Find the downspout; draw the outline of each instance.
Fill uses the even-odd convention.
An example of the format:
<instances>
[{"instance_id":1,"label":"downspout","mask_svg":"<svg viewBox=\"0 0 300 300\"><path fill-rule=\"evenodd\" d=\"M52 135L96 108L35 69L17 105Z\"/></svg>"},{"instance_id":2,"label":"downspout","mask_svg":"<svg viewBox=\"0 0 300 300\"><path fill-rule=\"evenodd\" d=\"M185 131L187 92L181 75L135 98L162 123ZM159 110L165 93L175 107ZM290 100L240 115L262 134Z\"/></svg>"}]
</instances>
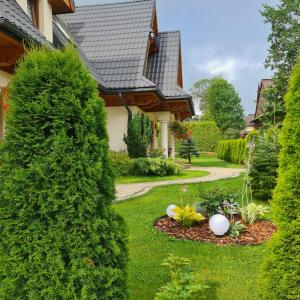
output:
<instances>
[{"instance_id":1,"label":"downspout","mask_svg":"<svg viewBox=\"0 0 300 300\"><path fill-rule=\"evenodd\" d=\"M132 112L124 99L121 92L120 91L118 95L120 103L124 106L128 113L128 120L130 121L132 118Z\"/></svg>"}]
</instances>

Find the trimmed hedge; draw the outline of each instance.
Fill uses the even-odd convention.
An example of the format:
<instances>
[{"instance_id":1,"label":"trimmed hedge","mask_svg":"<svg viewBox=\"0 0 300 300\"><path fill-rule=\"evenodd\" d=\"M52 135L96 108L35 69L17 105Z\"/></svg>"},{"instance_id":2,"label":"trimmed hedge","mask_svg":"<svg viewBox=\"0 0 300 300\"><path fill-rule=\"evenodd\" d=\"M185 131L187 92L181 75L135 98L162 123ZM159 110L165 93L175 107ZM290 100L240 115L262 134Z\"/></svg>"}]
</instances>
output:
<instances>
[{"instance_id":1,"label":"trimmed hedge","mask_svg":"<svg viewBox=\"0 0 300 300\"><path fill-rule=\"evenodd\" d=\"M131 161L130 167L129 171L130 175L139 176L161 176L176 175L180 174L182 170L180 165L172 161L163 159L145 158L139 158Z\"/></svg>"},{"instance_id":2,"label":"trimmed hedge","mask_svg":"<svg viewBox=\"0 0 300 300\"><path fill-rule=\"evenodd\" d=\"M280 136L280 141L282 148L279 157L279 174L276 187L273 194L273 198L271 202L273 211L274 219L278 227L278 231L270 242L262 268L260 276L260 283L261 299L270 300L282 300L299 299L300 295L300 194L300 101L300 57L290 80L288 92L285 98L285 104L287 113L285 118Z\"/></svg>"},{"instance_id":3,"label":"trimmed hedge","mask_svg":"<svg viewBox=\"0 0 300 300\"><path fill-rule=\"evenodd\" d=\"M242 164L245 162L247 154L247 140L245 139L239 139L237 140L224 140L219 142L217 150L217 157L220 159L230 162L238 164Z\"/></svg>"},{"instance_id":4,"label":"trimmed hedge","mask_svg":"<svg viewBox=\"0 0 300 300\"><path fill-rule=\"evenodd\" d=\"M192 126L192 136L194 141L195 141L197 148L198 151L207 152L216 152L218 143L222 138L222 136L220 130L214 121L193 121L195 122L191 122Z\"/></svg>"},{"instance_id":5,"label":"trimmed hedge","mask_svg":"<svg viewBox=\"0 0 300 300\"><path fill-rule=\"evenodd\" d=\"M110 161L114 172L117 177L121 176L125 176L129 174L130 159L128 154L126 153L128 152L122 151L120 152L110 151L109 154Z\"/></svg>"},{"instance_id":6,"label":"trimmed hedge","mask_svg":"<svg viewBox=\"0 0 300 300\"><path fill-rule=\"evenodd\" d=\"M31 50L20 64L10 85L8 116L6 138L0 152L0 240L0 299L127 299L126 271L127 253L127 230L122 218L116 214L111 205L115 197L114 178L108 155L108 139L105 122L104 101L99 98L97 84L91 76L73 46L63 50Z\"/></svg>"}]
</instances>

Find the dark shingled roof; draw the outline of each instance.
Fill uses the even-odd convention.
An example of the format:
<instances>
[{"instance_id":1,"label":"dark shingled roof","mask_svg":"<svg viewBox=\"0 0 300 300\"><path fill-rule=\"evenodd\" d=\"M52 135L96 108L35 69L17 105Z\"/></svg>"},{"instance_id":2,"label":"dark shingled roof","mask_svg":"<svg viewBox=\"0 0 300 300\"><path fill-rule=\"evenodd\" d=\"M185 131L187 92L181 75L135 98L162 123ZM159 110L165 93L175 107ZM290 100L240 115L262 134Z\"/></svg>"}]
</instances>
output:
<instances>
[{"instance_id":1,"label":"dark shingled roof","mask_svg":"<svg viewBox=\"0 0 300 300\"><path fill-rule=\"evenodd\" d=\"M144 77L145 60L147 53L148 43L154 9L154 2L151 0L141 0L138 1L77 7L76 12L72 14L61 15L60 17L67 27L82 50L93 65L98 74L101 74L107 88L112 89L148 88L155 87L154 83Z\"/></svg>"},{"instance_id":2,"label":"dark shingled roof","mask_svg":"<svg viewBox=\"0 0 300 300\"><path fill-rule=\"evenodd\" d=\"M47 43L47 42L43 35L36 29L28 15L27 15L15 0L0 0L0 28L4 29L18 36L19 39L28 39L28 37L37 42L43 44Z\"/></svg>"},{"instance_id":3,"label":"dark shingled roof","mask_svg":"<svg viewBox=\"0 0 300 300\"><path fill-rule=\"evenodd\" d=\"M162 32L158 34L159 51L149 57L147 76L150 80L156 84L166 98L183 98L190 97L190 95L180 87L177 84L180 53L181 44L180 33L178 30L173 32Z\"/></svg>"}]
</instances>

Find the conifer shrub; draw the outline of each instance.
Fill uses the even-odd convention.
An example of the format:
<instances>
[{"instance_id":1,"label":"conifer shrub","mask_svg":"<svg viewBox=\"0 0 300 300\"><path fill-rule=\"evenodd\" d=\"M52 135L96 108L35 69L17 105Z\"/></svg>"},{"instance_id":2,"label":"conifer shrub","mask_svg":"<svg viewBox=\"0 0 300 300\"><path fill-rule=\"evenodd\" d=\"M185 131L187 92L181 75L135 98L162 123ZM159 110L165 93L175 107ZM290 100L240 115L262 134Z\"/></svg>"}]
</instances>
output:
<instances>
[{"instance_id":1,"label":"conifer shrub","mask_svg":"<svg viewBox=\"0 0 300 300\"><path fill-rule=\"evenodd\" d=\"M138 113L133 115L129 114L128 120L128 124L127 135L123 137L125 142L127 146L127 150L130 158L134 158L147 157L148 149L152 139L152 124L150 119L147 115Z\"/></svg>"},{"instance_id":2,"label":"conifer shrub","mask_svg":"<svg viewBox=\"0 0 300 300\"><path fill-rule=\"evenodd\" d=\"M126 281L127 241L127 230L121 217L115 213L111 205L115 197L113 172L108 158L108 140L105 123L106 119L103 102L98 96L97 84L92 78L73 47L62 50L32 49L20 64L10 85L9 108L6 139L1 149L0 186L0 299L127 299Z\"/></svg>"},{"instance_id":3,"label":"conifer shrub","mask_svg":"<svg viewBox=\"0 0 300 300\"><path fill-rule=\"evenodd\" d=\"M198 151L209 152L216 152L217 147L218 143L221 139L221 134L220 129L219 129L214 121L194 121L196 122L191 122L192 128L192 135L193 139L195 142Z\"/></svg>"},{"instance_id":4,"label":"conifer shrub","mask_svg":"<svg viewBox=\"0 0 300 300\"><path fill-rule=\"evenodd\" d=\"M280 146L277 140L278 131L272 128L266 131L261 131L254 141L254 149L251 156L250 161L250 179L252 191L254 197L260 200L270 200L272 196L272 192L276 185L277 172L278 166L278 157Z\"/></svg>"},{"instance_id":5,"label":"conifer shrub","mask_svg":"<svg viewBox=\"0 0 300 300\"><path fill-rule=\"evenodd\" d=\"M191 163L192 157L199 157L199 152L196 147L195 142L190 138L187 139L183 141L178 153L180 157L187 159L188 159L189 164Z\"/></svg>"},{"instance_id":6,"label":"conifer shrub","mask_svg":"<svg viewBox=\"0 0 300 300\"><path fill-rule=\"evenodd\" d=\"M275 222L278 227L278 231L269 244L268 251L261 269L260 283L261 299L270 300L282 300L299 299L300 295L300 189L300 119L300 58L293 72L289 85L288 92L285 98L285 104L287 112L280 135L280 141L282 148L279 157L279 174L277 184L273 194L273 198L271 202L274 215Z\"/></svg>"},{"instance_id":7,"label":"conifer shrub","mask_svg":"<svg viewBox=\"0 0 300 300\"><path fill-rule=\"evenodd\" d=\"M238 139L236 140L223 140L219 142L217 150L217 157L220 159L230 162L238 164L243 164L245 161L247 154L247 140L245 139Z\"/></svg>"}]
</instances>

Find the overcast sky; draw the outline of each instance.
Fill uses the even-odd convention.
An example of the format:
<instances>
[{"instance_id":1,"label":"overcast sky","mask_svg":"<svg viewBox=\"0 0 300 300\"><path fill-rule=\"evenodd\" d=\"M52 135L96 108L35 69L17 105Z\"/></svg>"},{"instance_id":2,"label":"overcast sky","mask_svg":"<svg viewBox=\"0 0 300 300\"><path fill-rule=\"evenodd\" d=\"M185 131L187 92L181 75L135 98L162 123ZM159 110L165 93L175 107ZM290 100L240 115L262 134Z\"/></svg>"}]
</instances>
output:
<instances>
[{"instance_id":1,"label":"overcast sky","mask_svg":"<svg viewBox=\"0 0 300 300\"><path fill-rule=\"evenodd\" d=\"M246 114L254 112L257 86L260 79L269 78L272 74L270 70L266 70L263 64L267 54L268 46L267 37L270 32L270 26L266 24L260 14L263 3L276 5L279 0L157 0L157 7L159 27L159 31L174 30L180 30L182 37L182 46L184 81L185 89L189 89L196 80L221 75L232 83L240 94ZM122 2L122 0L75 0L77 6L83 5L112 2Z\"/></svg>"}]
</instances>

